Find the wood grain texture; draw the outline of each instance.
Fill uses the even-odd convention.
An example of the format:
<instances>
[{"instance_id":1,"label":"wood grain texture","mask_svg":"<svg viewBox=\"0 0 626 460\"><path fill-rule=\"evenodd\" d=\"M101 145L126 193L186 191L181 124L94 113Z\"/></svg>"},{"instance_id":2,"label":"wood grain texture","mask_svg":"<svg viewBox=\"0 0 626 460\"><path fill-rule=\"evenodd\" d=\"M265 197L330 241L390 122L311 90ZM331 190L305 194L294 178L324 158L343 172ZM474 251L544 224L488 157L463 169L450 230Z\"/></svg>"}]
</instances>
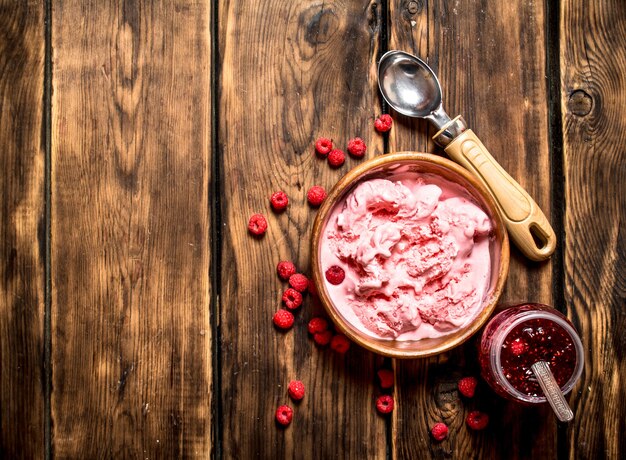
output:
<instances>
[{"instance_id":1,"label":"wood grain texture","mask_svg":"<svg viewBox=\"0 0 626 460\"><path fill-rule=\"evenodd\" d=\"M561 3L560 32L564 164L565 182L565 298L569 315L580 332L586 351L583 378L574 389L571 401L576 417L567 430L566 453L570 458L623 458L626 448L626 227L623 222L626 211L626 67L626 3L616 0L603 2L585 1L581 2L565 1Z\"/></svg>"},{"instance_id":2,"label":"wood grain texture","mask_svg":"<svg viewBox=\"0 0 626 460\"><path fill-rule=\"evenodd\" d=\"M44 271L45 249L44 193L44 165L45 159L43 134L44 48L44 10L42 2L22 2L2 1L0 7L0 266L0 458L44 458L44 326Z\"/></svg>"},{"instance_id":3,"label":"wood grain texture","mask_svg":"<svg viewBox=\"0 0 626 460\"><path fill-rule=\"evenodd\" d=\"M209 319L209 195L211 138L210 59L210 13L207 1L141 2L61 1L53 2L52 195L52 270L53 452L58 458L152 458L207 457L211 450L211 327Z\"/></svg>"},{"instance_id":4,"label":"wood grain texture","mask_svg":"<svg viewBox=\"0 0 626 460\"><path fill-rule=\"evenodd\" d=\"M426 59L438 76L442 86L444 107L451 117L461 114L500 164L530 194L549 217L550 202L547 86L545 76L544 10L542 4L527 0L513 2L447 1L397 1L390 2L390 49L403 49ZM392 453L395 458L413 458L416 452L427 452L432 458L542 458L556 455L556 425L548 407L530 409L511 404L493 395L484 383L474 401L461 400L455 386L459 376L479 373L474 340L449 354L422 361L396 363L398 410L394 412ZM536 264L525 259L517 249L512 248L510 271L502 302L536 301L550 304L552 300L552 276L550 263ZM397 122L390 136L390 151L397 151L423 148L443 154L430 140L434 130L423 122L418 122L393 114ZM489 412L492 428L480 433L472 433L465 426L464 419L468 411L477 409ZM428 428L441 419L451 426L451 436L445 441L436 445L430 441Z\"/></svg>"},{"instance_id":5,"label":"wood grain texture","mask_svg":"<svg viewBox=\"0 0 626 460\"><path fill-rule=\"evenodd\" d=\"M382 138L374 133L372 123L379 110L375 75L380 25L380 4L367 1L319 1L275 2L238 1L221 3L219 14L220 73L219 79L220 105L219 135L223 182L223 251L221 273L221 365L223 452L224 458L384 458L386 449L386 420L376 414L374 402L379 393L375 383L375 370L382 360L355 346L344 356L316 347L308 336L305 323L320 309L308 297L296 316L295 326L288 333L279 333L272 325L272 315L281 305L281 296L285 286L276 275L276 264L281 260L293 260L301 271L309 273L309 239L315 212L306 203L306 191L315 184L330 188L345 171L359 161L349 157L341 169L332 171L325 160L315 157L313 144L318 136L332 137L338 147L345 149L349 137L361 136L368 144L368 157L383 152ZM249 216L257 211L266 214L270 228L262 239L251 238L246 229ZM292 426L283 430L276 426L273 413L280 404L290 404L295 410ZM282 215L270 212L269 195L280 188L290 197L290 206ZM303 380L308 393L300 404L290 403L286 388L291 379Z\"/></svg>"}]
</instances>

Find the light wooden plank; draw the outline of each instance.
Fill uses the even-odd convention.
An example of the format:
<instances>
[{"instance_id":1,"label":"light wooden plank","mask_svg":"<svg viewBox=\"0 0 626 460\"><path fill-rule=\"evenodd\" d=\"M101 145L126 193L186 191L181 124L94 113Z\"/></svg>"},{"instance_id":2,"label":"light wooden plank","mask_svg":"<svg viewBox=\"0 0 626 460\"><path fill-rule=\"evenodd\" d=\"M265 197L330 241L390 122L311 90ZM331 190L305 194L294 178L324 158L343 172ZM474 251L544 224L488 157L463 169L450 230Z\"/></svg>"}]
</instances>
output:
<instances>
[{"instance_id":1,"label":"light wooden plank","mask_svg":"<svg viewBox=\"0 0 626 460\"><path fill-rule=\"evenodd\" d=\"M223 238L221 316L221 341L223 425L223 454L225 458L337 458L384 458L386 446L385 420L377 415L373 404L378 393L373 373L381 359L355 346L344 356L316 348L307 334L306 325L316 309L308 298L298 314L292 331L277 333L272 324L272 316L280 306L284 286L276 275L276 264L283 259L293 260L301 271L309 274L309 242L315 211L306 204L306 191L315 184L330 188L347 169L360 161L349 158L340 170L331 170L326 162L314 156L313 144L318 136L329 136L344 150L349 138L358 135L365 139L370 157L383 151L382 138L374 133L372 123L379 110L375 72L381 23L379 3L366 1L333 2L315 1L280 2L236 1L220 5L220 98L219 141L222 149L223 195ZM260 211L268 217L269 230L263 239L251 238L246 229L249 216ZM273 214L268 205L271 192L282 188L291 199L289 207L283 214ZM276 426L273 413L280 404L289 404L295 411L291 426L283 430ZM308 392L301 404L290 403L286 388L291 379L302 379Z\"/></svg>"},{"instance_id":2,"label":"light wooden plank","mask_svg":"<svg viewBox=\"0 0 626 460\"><path fill-rule=\"evenodd\" d=\"M508 2L463 1L391 1L390 6L390 49L401 49L421 56L432 66L442 84L444 107L451 117L461 114L499 162L534 198L549 217L550 213L550 155L548 143L548 111L545 61L544 6L531 0ZM429 452L423 455L439 458L453 452L455 458L537 458L556 455L556 426L548 408L529 410L495 397L487 388L480 389L475 400L468 402L461 399L456 389L456 382L462 375L478 375L475 342L470 343L448 354L427 360L396 363L398 408L393 417L393 454L395 458L413 458L415 452ZM533 301L552 303L552 275L550 263L537 264L529 262L514 248L503 302ZM421 122L416 122L394 114L398 122L390 137L390 151L427 150L445 154L429 140L435 130ZM491 428L481 433L471 433L464 422L467 412L481 409L491 416ZM450 437L442 443L432 443L428 430L438 420L450 425Z\"/></svg>"},{"instance_id":3,"label":"light wooden plank","mask_svg":"<svg viewBox=\"0 0 626 460\"><path fill-rule=\"evenodd\" d=\"M60 458L146 458L207 457L211 450L211 327L209 319L210 208L209 195L211 142L210 47L210 13L208 1L129 2L73 1L53 2L52 233L53 451Z\"/></svg>"}]
</instances>

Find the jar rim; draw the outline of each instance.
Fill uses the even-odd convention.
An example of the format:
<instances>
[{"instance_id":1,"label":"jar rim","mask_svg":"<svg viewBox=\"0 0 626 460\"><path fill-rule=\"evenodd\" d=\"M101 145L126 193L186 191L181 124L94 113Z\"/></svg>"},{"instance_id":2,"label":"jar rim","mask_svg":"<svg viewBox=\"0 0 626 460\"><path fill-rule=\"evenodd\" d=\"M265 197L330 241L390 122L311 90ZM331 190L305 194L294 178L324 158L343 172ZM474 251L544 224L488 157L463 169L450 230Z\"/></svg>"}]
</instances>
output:
<instances>
[{"instance_id":1,"label":"jar rim","mask_svg":"<svg viewBox=\"0 0 626 460\"><path fill-rule=\"evenodd\" d=\"M576 365L570 378L562 388L563 395L569 393L582 374L584 363L584 352L581 340L577 332L567 319L558 312L554 312L542 310L533 310L523 312L509 320L501 330L497 332L494 338L494 343L490 357L490 364L497 378L505 391L515 398L528 403L542 403L547 401L545 396L534 396L523 393L516 389L509 381L504 374L501 364L501 356L502 344L512 329L521 323L532 319L543 318L547 319L556 323L564 329L570 336L574 345L576 356Z\"/></svg>"}]
</instances>

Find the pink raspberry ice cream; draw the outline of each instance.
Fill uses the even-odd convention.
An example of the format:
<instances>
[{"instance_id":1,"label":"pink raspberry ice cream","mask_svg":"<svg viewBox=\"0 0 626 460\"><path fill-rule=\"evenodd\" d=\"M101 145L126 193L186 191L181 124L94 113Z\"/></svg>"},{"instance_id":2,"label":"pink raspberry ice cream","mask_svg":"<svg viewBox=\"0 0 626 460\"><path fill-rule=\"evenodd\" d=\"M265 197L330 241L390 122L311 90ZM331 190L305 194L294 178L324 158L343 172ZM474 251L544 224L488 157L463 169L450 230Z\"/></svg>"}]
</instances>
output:
<instances>
[{"instance_id":1,"label":"pink raspberry ice cream","mask_svg":"<svg viewBox=\"0 0 626 460\"><path fill-rule=\"evenodd\" d=\"M346 276L341 284L333 285L325 280L326 288L333 302L346 319L358 329L375 337L402 340L415 340L449 334L461 329L479 313L489 286L491 271L491 261L489 249L492 227L490 219L462 187L443 178L432 174L405 173L390 179L371 179L361 182L332 211L323 233L320 253L323 272L335 264L344 269Z\"/></svg>"}]
</instances>

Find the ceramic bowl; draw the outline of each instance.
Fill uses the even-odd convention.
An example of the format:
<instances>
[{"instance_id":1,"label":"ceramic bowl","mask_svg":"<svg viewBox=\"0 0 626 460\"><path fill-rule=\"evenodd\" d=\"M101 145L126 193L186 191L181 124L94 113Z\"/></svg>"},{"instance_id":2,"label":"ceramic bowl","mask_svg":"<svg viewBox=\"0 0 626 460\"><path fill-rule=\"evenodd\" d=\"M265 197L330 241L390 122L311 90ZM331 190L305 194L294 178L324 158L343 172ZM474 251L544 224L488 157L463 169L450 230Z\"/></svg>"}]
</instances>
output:
<instances>
[{"instance_id":1,"label":"ceramic bowl","mask_svg":"<svg viewBox=\"0 0 626 460\"><path fill-rule=\"evenodd\" d=\"M509 243L505 227L494 201L490 194L473 175L457 164L436 155L412 152L403 152L378 156L362 163L350 171L337 182L324 201L317 214L312 233L312 275L321 301L327 313L338 329L353 341L365 348L385 356L397 358L418 358L430 356L447 351L463 343L481 328L492 314L504 286L509 266ZM348 321L335 306L326 288L320 257L320 247L323 231L335 205L342 200L361 181L373 178L391 178L400 167L405 170L438 175L463 187L490 218L493 224L493 236L490 240L491 270L491 277L488 289L483 301L482 309L472 321L460 330L441 337L416 340L397 340L376 338L361 331Z\"/></svg>"}]
</instances>

